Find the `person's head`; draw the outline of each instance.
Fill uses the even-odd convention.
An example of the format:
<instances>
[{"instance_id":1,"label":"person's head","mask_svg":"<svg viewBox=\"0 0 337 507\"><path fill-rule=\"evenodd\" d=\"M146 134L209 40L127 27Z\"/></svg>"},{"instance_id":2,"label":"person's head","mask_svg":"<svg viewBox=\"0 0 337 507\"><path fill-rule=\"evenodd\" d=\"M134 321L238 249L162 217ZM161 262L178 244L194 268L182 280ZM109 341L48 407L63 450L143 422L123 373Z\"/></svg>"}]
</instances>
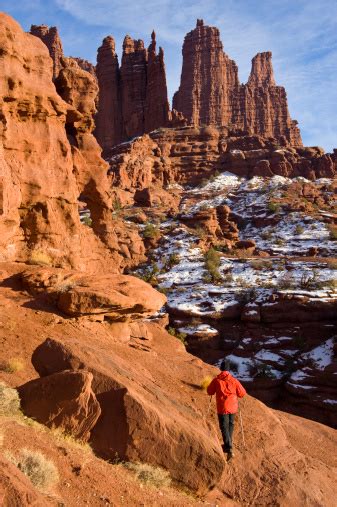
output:
<instances>
[{"instance_id":1,"label":"person's head","mask_svg":"<svg viewBox=\"0 0 337 507\"><path fill-rule=\"evenodd\" d=\"M228 359L224 359L221 363L220 366L220 370L223 371L228 371L230 368L230 361Z\"/></svg>"}]
</instances>

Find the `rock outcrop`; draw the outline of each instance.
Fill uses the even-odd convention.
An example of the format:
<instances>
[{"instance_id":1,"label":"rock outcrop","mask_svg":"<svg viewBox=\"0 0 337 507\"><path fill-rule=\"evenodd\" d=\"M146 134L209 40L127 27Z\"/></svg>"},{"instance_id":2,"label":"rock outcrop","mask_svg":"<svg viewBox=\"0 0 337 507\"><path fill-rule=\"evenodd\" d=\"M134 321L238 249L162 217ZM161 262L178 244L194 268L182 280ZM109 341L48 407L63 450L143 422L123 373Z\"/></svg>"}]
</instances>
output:
<instances>
[{"instance_id":1,"label":"rock outcrop","mask_svg":"<svg viewBox=\"0 0 337 507\"><path fill-rule=\"evenodd\" d=\"M105 318L111 321L130 321L148 317L159 311L166 301L166 297L139 278L125 275L86 275L81 273L50 268L32 268L22 274L22 280L25 287L33 294L48 294L50 298L62 312L70 316L91 316Z\"/></svg>"},{"instance_id":2,"label":"rock outcrop","mask_svg":"<svg viewBox=\"0 0 337 507\"><path fill-rule=\"evenodd\" d=\"M245 177L278 175L288 177L301 176L311 180L318 178L333 178L337 169L337 153L325 154L321 148L294 148L283 139L280 143L275 139L268 139L255 135L249 135L244 132L232 131L225 127L188 127L161 129L128 143L118 146L111 150L109 159L112 184L127 191L155 186L166 186L173 183L186 184L196 184L220 171L227 171Z\"/></svg>"},{"instance_id":3,"label":"rock outcrop","mask_svg":"<svg viewBox=\"0 0 337 507\"><path fill-rule=\"evenodd\" d=\"M151 45L146 49L142 40L134 40L130 36L126 36L123 43L123 54L120 68L115 50L115 43L113 38L109 36L104 39L102 45L98 50L97 67L97 75L99 87L99 95L98 112L96 118L96 135L104 153L116 144L163 126L168 125L170 116L167 94L166 77L163 51L161 47L157 55L155 33L153 32Z\"/></svg>"},{"instance_id":4,"label":"rock outcrop","mask_svg":"<svg viewBox=\"0 0 337 507\"><path fill-rule=\"evenodd\" d=\"M251 74L246 85L240 85L238 78L238 69L234 61L229 58L224 52L218 28L205 26L202 20L198 20L196 28L186 35L183 47L183 63L180 86L173 99L173 107L184 115L190 123L197 126L204 125L225 125L245 130L250 133L280 139L285 138L292 146L301 146L302 142L297 122L291 119L288 111L286 91L283 87L276 86L274 78L270 52L260 53L253 58Z\"/></svg>"},{"instance_id":5,"label":"rock outcrop","mask_svg":"<svg viewBox=\"0 0 337 507\"><path fill-rule=\"evenodd\" d=\"M49 27L46 25L32 25L30 31L31 34L41 39L47 47L50 55L53 61L53 79L57 78L61 69L62 69L63 48L61 40L58 31L57 27Z\"/></svg>"},{"instance_id":6,"label":"rock outcrop","mask_svg":"<svg viewBox=\"0 0 337 507\"><path fill-rule=\"evenodd\" d=\"M206 423L190 402L186 408L175 402L167 387L178 388L179 380L161 368L161 372L156 375L145 366L130 361L116 350L114 354L108 343L98 348L75 340L66 344L48 338L34 353L32 360L35 368L45 380L55 373L70 369L76 371L84 369L93 373L93 389L102 410L102 415L92 431L90 442L96 452L108 459L116 459L116 455L123 459L134 461L143 461L167 468L174 479L186 485L198 493L203 494L220 480L225 464L219 443L208 434ZM170 339L166 332L154 324L147 324L157 342L164 340L171 340L171 346L175 348L175 356L178 364L185 354L177 339L174 347L174 339Z\"/></svg>"},{"instance_id":7,"label":"rock outcrop","mask_svg":"<svg viewBox=\"0 0 337 507\"><path fill-rule=\"evenodd\" d=\"M96 423L101 413L100 405L98 403L91 386L93 378L91 373L84 371L63 371L44 378L33 380L21 386L19 390L22 408L26 415L51 428L56 427L80 440L85 441L89 439L91 429Z\"/></svg>"},{"instance_id":8,"label":"rock outcrop","mask_svg":"<svg viewBox=\"0 0 337 507\"><path fill-rule=\"evenodd\" d=\"M3 13L1 17L1 70L1 113L4 126L1 131L1 177L0 254L2 259L14 258L33 262L57 265L64 265L85 269L98 270L111 264L112 271L118 272L122 265L131 262L136 250L137 263L144 255L144 248L137 231L126 228L117 220L113 220L111 212L112 198L106 163L100 158L100 149L92 134L97 86L94 78L87 72L81 69L74 60L62 58L62 66L55 81L59 95L53 83L53 62L45 45L35 36L24 33L17 23ZM91 228L81 224L78 207L80 201L84 202L91 215Z\"/></svg>"}]
</instances>

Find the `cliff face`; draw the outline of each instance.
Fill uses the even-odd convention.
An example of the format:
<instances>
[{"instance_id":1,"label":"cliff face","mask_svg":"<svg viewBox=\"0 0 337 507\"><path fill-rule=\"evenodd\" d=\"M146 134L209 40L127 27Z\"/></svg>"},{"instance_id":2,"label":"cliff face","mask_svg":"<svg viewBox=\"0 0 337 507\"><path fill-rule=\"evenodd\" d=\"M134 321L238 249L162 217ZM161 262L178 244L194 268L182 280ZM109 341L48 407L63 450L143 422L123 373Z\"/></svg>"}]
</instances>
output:
<instances>
[{"instance_id":1,"label":"cliff face","mask_svg":"<svg viewBox=\"0 0 337 507\"><path fill-rule=\"evenodd\" d=\"M236 64L224 53L218 28L205 26L202 21L198 20L196 29L186 35L183 47L183 64L180 87L173 99L173 108L182 112L191 124L199 125L204 124L214 124L225 125L232 121L233 97L239 88L238 71Z\"/></svg>"},{"instance_id":2,"label":"cliff face","mask_svg":"<svg viewBox=\"0 0 337 507\"><path fill-rule=\"evenodd\" d=\"M47 47L50 55L53 61L53 79L57 78L59 73L62 68L63 49L61 40L59 36L58 31L56 27L49 27L45 25L32 25L31 28L30 33L35 36L40 38L44 43Z\"/></svg>"},{"instance_id":3,"label":"cliff face","mask_svg":"<svg viewBox=\"0 0 337 507\"><path fill-rule=\"evenodd\" d=\"M106 37L98 50L97 69L97 75L99 87L99 96L98 111L96 119L96 136L104 152L120 142L169 124L169 111L163 50L160 48L157 55L155 33L153 32L151 45L146 49L142 40L135 40L128 36L124 38L122 60L120 68L115 50L115 44L112 37Z\"/></svg>"},{"instance_id":4,"label":"cliff face","mask_svg":"<svg viewBox=\"0 0 337 507\"><path fill-rule=\"evenodd\" d=\"M202 20L198 20L196 28L186 35L183 47L183 63L180 87L173 98L173 107L183 114L192 125L230 125L234 128L244 129L250 133L278 139L283 137L294 146L302 146L301 136L296 121L291 120L288 109L286 92L283 87L276 86L271 60L271 52L260 53L253 58L251 73L247 85L239 85L237 65L224 53L218 29L204 25Z\"/></svg>"},{"instance_id":5,"label":"cliff face","mask_svg":"<svg viewBox=\"0 0 337 507\"><path fill-rule=\"evenodd\" d=\"M93 270L99 270L104 266L116 271L136 256L138 261L144 250L137 232L132 233L112 219L110 182L107 176L107 165L100 157L100 149L92 133L94 125L95 99L98 89L94 78L87 72L81 69L73 59L62 58L62 67L55 82L58 94L52 81L53 73L53 62L44 44L37 38L23 32L20 26L8 16L0 15L0 43L2 50L0 57L0 93L3 98L0 107L2 121L0 132L0 260L13 259ZM80 223L79 201L86 205L91 216L90 228Z\"/></svg>"}]
</instances>

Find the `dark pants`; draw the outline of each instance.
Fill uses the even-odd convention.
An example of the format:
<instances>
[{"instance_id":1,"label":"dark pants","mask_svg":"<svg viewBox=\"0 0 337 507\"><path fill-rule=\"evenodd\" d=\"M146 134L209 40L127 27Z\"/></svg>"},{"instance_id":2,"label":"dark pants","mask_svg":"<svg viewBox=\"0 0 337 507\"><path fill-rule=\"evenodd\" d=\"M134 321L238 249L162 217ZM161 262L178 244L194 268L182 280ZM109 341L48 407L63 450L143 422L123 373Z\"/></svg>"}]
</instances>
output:
<instances>
[{"instance_id":1,"label":"dark pants","mask_svg":"<svg viewBox=\"0 0 337 507\"><path fill-rule=\"evenodd\" d=\"M223 437L224 444L224 448L225 452L227 452L231 451L232 447L232 437L234 428L235 414L218 414L218 417L220 429Z\"/></svg>"}]
</instances>

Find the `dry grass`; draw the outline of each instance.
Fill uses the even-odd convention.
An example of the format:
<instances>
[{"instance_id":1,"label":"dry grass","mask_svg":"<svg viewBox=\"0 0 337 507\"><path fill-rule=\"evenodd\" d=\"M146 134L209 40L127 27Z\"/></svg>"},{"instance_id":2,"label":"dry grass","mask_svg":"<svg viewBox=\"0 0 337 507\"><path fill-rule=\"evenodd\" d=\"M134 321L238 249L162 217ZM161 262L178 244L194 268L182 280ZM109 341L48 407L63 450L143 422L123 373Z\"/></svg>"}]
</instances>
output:
<instances>
[{"instance_id":1,"label":"dry grass","mask_svg":"<svg viewBox=\"0 0 337 507\"><path fill-rule=\"evenodd\" d=\"M7 361L4 361L0 362L0 371L3 371L7 373L15 373L24 370L25 366L24 362L22 359L18 358L12 358Z\"/></svg>"},{"instance_id":2,"label":"dry grass","mask_svg":"<svg viewBox=\"0 0 337 507\"><path fill-rule=\"evenodd\" d=\"M158 488L169 487L171 483L171 479L168 471L160 467L156 467L146 463L135 463L127 462L122 464L128 469L135 473L138 480L147 485L153 486Z\"/></svg>"},{"instance_id":3,"label":"dry grass","mask_svg":"<svg viewBox=\"0 0 337 507\"><path fill-rule=\"evenodd\" d=\"M200 384L201 389L205 391L210 384L212 380L212 378L211 376L207 376L203 378Z\"/></svg>"},{"instance_id":4,"label":"dry grass","mask_svg":"<svg viewBox=\"0 0 337 507\"><path fill-rule=\"evenodd\" d=\"M0 382L0 415L15 416L21 413L20 406L20 399L17 390L9 387L4 384L5 383Z\"/></svg>"},{"instance_id":5,"label":"dry grass","mask_svg":"<svg viewBox=\"0 0 337 507\"><path fill-rule=\"evenodd\" d=\"M329 224L328 229L329 229L330 239L334 241L336 241L337 239L337 225L331 224Z\"/></svg>"},{"instance_id":6,"label":"dry grass","mask_svg":"<svg viewBox=\"0 0 337 507\"><path fill-rule=\"evenodd\" d=\"M29 261L29 264L36 265L44 265L51 266L52 264L52 259L47 253L40 250L34 250L31 254Z\"/></svg>"},{"instance_id":7,"label":"dry grass","mask_svg":"<svg viewBox=\"0 0 337 507\"><path fill-rule=\"evenodd\" d=\"M19 458L7 453L7 458L14 464L29 478L33 485L41 489L46 489L58 482L59 478L58 470L52 461L47 458L40 452L25 448L22 448Z\"/></svg>"}]
</instances>

